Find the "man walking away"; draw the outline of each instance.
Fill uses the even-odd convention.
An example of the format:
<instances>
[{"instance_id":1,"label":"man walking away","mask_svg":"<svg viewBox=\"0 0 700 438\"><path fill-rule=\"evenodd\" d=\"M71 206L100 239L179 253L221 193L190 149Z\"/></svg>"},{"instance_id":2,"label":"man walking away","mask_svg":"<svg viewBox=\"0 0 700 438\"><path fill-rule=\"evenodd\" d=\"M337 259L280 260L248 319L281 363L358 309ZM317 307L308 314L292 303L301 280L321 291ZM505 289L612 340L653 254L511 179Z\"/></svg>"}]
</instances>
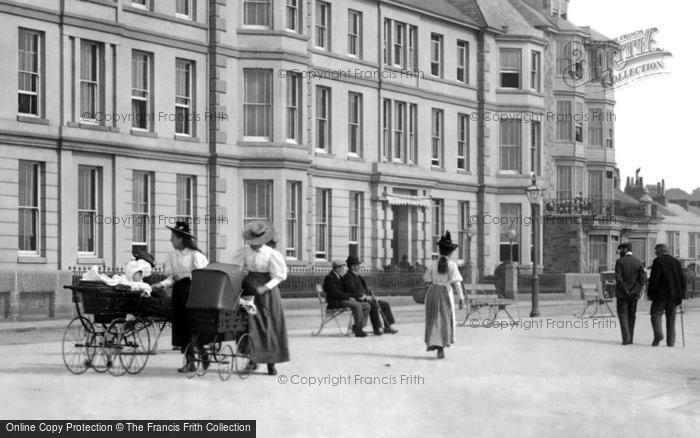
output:
<instances>
[{"instance_id":1,"label":"man walking away","mask_svg":"<svg viewBox=\"0 0 700 438\"><path fill-rule=\"evenodd\" d=\"M625 242L618 246L620 257L617 261L615 267L617 311L620 323L622 338L622 345L628 345L633 343L634 330L636 318L636 313L637 305L641 292L646 280L646 275L641 261L631 253L631 243Z\"/></svg>"},{"instance_id":2,"label":"man walking away","mask_svg":"<svg viewBox=\"0 0 700 438\"><path fill-rule=\"evenodd\" d=\"M676 308L686 296L686 280L680 262L668 253L668 247L664 244L657 244L655 248L656 258L653 262L649 281L648 296L652 302L650 312L654 337L652 346L658 346L663 337L663 329L661 323L661 317L665 312L666 318L666 329L667 333L666 343L671 348L675 342L675 324Z\"/></svg>"}]
</instances>

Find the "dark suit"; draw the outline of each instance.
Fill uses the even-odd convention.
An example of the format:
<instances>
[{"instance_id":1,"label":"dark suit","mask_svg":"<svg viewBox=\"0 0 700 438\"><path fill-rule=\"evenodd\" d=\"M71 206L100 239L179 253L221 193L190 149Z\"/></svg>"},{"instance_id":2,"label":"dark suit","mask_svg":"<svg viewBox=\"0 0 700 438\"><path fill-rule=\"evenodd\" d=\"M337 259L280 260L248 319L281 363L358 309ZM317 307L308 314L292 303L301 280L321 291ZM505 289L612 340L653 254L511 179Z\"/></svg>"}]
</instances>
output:
<instances>
[{"instance_id":1,"label":"dark suit","mask_svg":"<svg viewBox=\"0 0 700 438\"><path fill-rule=\"evenodd\" d=\"M641 261L630 253L618 259L615 266L617 308L623 343L633 343L634 329L636 318L637 303L646 280L646 275Z\"/></svg>"},{"instance_id":2,"label":"dark suit","mask_svg":"<svg viewBox=\"0 0 700 438\"><path fill-rule=\"evenodd\" d=\"M661 321L662 314L666 314L667 346L673 346L675 342L675 326L676 306L680 304L685 297L686 289L686 280L680 262L669 254L664 253L653 261L648 290L648 296L652 303L650 311L655 342L663 339L663 332Z\"/></svg>"},{"instance_id":3,"label":"dark suit","mask_svg":"<svg viewBox=\"0 0 700 438\"><path fill-rule=\"evenodd\" d=\"M326 294L326 300L330 309L337 308L350 308L353 314L354 321L353 330L356 332L361 331L366 323L367 317L370 311L371 306L367 303L352 300L350 295L345 292L343 283L341 277L332 271L325 277L323 284L323 289Z\"/></svg>"},{"instance_id":4,"label":"dark suit","mask_svg":"<svg viewBox=\"0 0 700 438\"><path fill-rule=\"evenodd\" d=\"M386 301L378 300L367 301L371 306L369 315L374 331L377 332L381 330L382 324L380 313L380 308L385 318L385 328L392 325L395 321L390 306ZM361 276L355 274L350 270L343 276L343 283L346 293L358 301L365 295L369 296L370 294L365 282Z\"/></svg>"}]
</instances>

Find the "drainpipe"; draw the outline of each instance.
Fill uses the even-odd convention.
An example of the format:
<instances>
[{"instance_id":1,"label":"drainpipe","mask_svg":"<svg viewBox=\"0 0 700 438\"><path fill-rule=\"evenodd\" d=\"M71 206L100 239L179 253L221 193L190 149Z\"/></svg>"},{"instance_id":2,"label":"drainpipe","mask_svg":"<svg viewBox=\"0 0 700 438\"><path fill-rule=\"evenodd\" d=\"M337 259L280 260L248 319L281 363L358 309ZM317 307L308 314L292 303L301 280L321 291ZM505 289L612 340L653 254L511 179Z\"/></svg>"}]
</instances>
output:
<instances>
[{"instance_id":1,"label":"drainpipe","mask_svg":"<svg viewBox=\"0 0 700 438\"><path fill-rule=\"evenodd\" d=\"M485 176L487 168L486 162L487 156L487 146L485 136L485 122L483 117L479 117L477 123L477 182L478 186L477 191L477 217L483 217L486 213L486 185ZM486 74L485 69L486 59L485 29L480 29L477 34L477 108L478 114L485 114L486 88ZM485 237L485 226L483 221L478 221L476 225L476 256L477 270L479 279L485 275L485 266L486 262L485 251L486 246Z\"/></svg>"}]
</instances>

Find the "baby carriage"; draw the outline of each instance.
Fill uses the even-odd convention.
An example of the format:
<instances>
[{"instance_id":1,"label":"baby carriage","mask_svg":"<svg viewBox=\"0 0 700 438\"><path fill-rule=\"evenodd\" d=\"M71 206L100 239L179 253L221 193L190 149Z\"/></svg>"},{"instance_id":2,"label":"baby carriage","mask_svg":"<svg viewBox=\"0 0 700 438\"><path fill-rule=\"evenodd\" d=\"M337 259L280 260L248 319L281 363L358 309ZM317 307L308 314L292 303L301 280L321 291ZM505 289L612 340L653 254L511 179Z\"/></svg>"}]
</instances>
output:
<instances>
[{"instance_id":1,"label":"baby carriage","mask_svg":"<svg viewBox=\"0 0 700 438\"><path fill-rule=\"evenodd\" d=\"M190 357L194 359L195 371L187 373L188 377L204 375L211 364L217 364L219 377L223 380L228 380L234 371L244 380L250 373L254 347L252 339L248 333L248 314L240 304L241 286L244 274L241 266L228 264L214 263L202 269L192 271L192 280L189 297L186 304L192 333L192 338L185 351L184 360ZM233 346L226 341L235 341Z\"/></svg>"},{"instance_id":2,"label":"baby carriage","mask_svg":"<svg viewBox=\"0 0 700 438\"><path fill-rule=\"evenodd\" d=\"M64 363L68 370L75 374L81 374L91 368L98 372L108 372L116 376L139 373L146 365L149 355L153 354L150 331L153 325L152 321L139 317L141 300L141 291L132 291L130 287L122 285L111 286L98 281L81 281L74 285L63 287L71 290L78 316L69 322L62 339L62 355ZM127 319L127 315L134 315L132 319Z\"/></svg>"}]
</instances>

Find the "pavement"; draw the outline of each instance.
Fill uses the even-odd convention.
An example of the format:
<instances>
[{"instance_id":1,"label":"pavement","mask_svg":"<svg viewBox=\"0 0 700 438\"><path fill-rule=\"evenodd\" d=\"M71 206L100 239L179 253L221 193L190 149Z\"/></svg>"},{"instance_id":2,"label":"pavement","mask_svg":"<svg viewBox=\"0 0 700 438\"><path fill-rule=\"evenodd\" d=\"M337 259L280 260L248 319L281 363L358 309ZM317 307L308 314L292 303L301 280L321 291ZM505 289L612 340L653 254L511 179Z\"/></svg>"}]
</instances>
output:
<instances>
[{"instance_id":1,"label":"pavement","mask_svg":"<svg viewBox=\"0 0 700 438\"><path fill-rule=\"evenodd\" d=\"M72 317L61 317L52 319L34 320L0 320L0 332L28 332L64 329ZM317 298L293 298L283 300L283 305L286 317L293 319L298 318L307 319L319 315L319 306ZM580 313L583 307L581 300L570 300L550 299L543 297L540 302L540 307L543 316L552 316L571 315ZM413 298L409 296L388 296L379 298L390 303L395 312L412 314L416 313L422 318L423 305L417 305ZM527 298L521 297L519 301L509 308L514 318L529 316L531 305ZM464 310L457 313L459 318L464 317ZM486 316L484 309L480 315ZM700 307L700 299L697 306Z\"/></svg>"},{"instance_id":2,"label":"pavement","mask_svg":"<svg viewBox=\"0 0 700 438\"><path fill-rule=\"evenodd\" d=\"M513 312L517 325L499 318L493 326L482 319L468 327L457 327L455 345L446 350L446 359L439 360L423 346L423 306L409 303L395 306L399 334L365 338L341 337L332 326L316 338L309 335L318 325L318 315L305 308L287 311L292 362L278 365L278 377L256 372L244 381L234 376L229 381L221 382L214 367L205 376L188 379L174 370L181 364L181 355L164 348L151 358L140 375L116 377L91 371L76 376L68 373L61 360L61 327L40 327L27 331L3 331L0 335L0 381L4 401L0 416L7 419L256 419L258 437L386 437L509 436L580 437L617 435L642 437L663 435L694 438L700 427L700 312L692 308L685 315L686 348L681 345L679 321L677 346L650 347L652 336L646 305L640 305L634 346L621 346L616 318L576 319L553 303L542 303L543 318L527 318L528 303L521 303ZM167 331L160 340L162 346L170 345Z\"/></svg>"}]
</instances>

